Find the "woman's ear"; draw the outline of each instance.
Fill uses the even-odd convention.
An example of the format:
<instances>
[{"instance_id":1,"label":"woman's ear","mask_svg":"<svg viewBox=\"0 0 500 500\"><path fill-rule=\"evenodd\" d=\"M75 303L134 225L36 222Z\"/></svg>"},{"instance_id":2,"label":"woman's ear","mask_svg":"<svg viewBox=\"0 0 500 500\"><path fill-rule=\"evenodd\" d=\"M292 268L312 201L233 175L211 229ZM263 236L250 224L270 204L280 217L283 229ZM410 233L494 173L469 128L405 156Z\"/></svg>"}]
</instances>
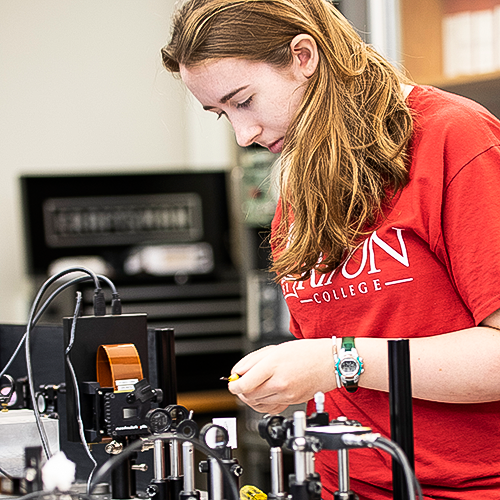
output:
<instances>
[{"instance_id":1,"label":"woman's ear","mask_svg":"<svg viewBox=\"0 0 500 500\"><path fill-rule=\"evenodd\" d=\"M317 45L315 39L311 36L307 34L299 34L293 38L290 44L293 62L297 69L307 78L311 77L314 73L317 67L319 60L319 55Z\"/></svg>"}]
</instances>

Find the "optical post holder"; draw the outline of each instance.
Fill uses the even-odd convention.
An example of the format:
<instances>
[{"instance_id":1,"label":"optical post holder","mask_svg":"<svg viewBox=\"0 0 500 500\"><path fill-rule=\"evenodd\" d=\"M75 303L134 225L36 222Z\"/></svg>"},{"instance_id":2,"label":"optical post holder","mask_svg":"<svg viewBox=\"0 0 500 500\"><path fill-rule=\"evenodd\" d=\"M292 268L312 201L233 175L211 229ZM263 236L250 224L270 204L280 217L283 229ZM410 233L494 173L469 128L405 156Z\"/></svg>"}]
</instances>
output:
<instances>
[{"instance_id":1,"label":"optical post holder","mask_svg":"<svg viewBox=\"0 0 500 500\"><path fill-rule=\"evenodd\" d=\"M271 490L268 495L269 500L280 500L286 497L286 492L284 488L283 452L282 449L286 440L286 428L284 427L285 417L280 415L269 415L261 419L258 426L259 433L262 438L266 440L270 447L270 462Z\"/></svg>"},{"instance_id":2,"label":"optical post holder","mask_svg":"<svg viewBox=\"0 0 500 500\"><path fill-rule=\"evenodd\" d=\"M229 476L238 490L239 488L239 478L242 474L243 470L237 459L232 456L232 449L229 443L230 440L228 432L224 427L214 424L207 424L200 430L200 439L207 447L213 450L214 457L210 457L206 460L199 463L199 471L207 474L208 496L210 500L221 500L230 498L231 494L231 486L228 482ZM224 474L220 467L224 467L229 474Z\"/></svg>"},{"instance_id":3,"label":"optical post holder","mask_svg":"<svg viewBox=\"0 0 500 500\"><path fill-rule=\"evenodd\" d=\"M173 439L168 442L169 454L169 460L167 460L165 444L161 438L154 439L154 435L160 435L167 432L177 434L181 437L197 437L199 433L197 424L190 418L190 414L186 408L179 405L173 404L163 408L157 408L150 411L147 417L149 430L153 433L154 463L154 476L147 489L148 495L156 500L175 500L180 499L183 491L183 485L185 490L187 481L189 486L194 485L194 478L192 470L186 470L186 464L184 468L184 477L181 473L180 466L181 457L180 452L180 440ZM167 476L167 461L171 466ZM183 463L187 463L183 457Z\"/></svg>"}]
</instances>

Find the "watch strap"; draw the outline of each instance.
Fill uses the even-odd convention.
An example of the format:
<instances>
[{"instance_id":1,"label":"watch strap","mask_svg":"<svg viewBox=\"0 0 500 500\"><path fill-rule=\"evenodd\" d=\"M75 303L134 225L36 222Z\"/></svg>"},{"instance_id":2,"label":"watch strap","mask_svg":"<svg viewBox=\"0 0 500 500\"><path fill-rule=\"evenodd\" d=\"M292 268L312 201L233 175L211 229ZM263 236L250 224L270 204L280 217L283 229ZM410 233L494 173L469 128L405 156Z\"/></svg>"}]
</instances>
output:
<instances>
[{"instance_id":1,"label":"watch strap","mask_svg":"<svg viewBox=\"0 0 500 500\"><path fill-rule=\"evenodd\" d=\"M358 388L358 384L357 382L355 383L351 381L348 381L343 384L345 388L348 392L352 393L356 392Z\"/></svg>"},{"instance_id":2,"label":"watch strap","mask_svg":"<svg viewBox=\"0 0 500 500\"><path fill-rule=\"evenodd\" d=\"M346 351L350 351L355 347L354 338L353 336L349 337L343 337L342 339L341 348L342 348Z\"/></svg>"}]
</instances>

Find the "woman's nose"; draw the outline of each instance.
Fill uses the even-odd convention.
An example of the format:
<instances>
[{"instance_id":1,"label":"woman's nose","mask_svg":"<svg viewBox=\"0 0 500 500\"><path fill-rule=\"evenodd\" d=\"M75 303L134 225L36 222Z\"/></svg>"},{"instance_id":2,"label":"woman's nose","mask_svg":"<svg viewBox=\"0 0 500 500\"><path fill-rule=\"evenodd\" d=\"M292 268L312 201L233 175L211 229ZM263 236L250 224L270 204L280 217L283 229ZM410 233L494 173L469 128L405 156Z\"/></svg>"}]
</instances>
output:
<instances>
[{"instance_id":1,"label":"woman's nose","mask_svg":"<svg viewBox=\"0 0 500 500\"><path fill-rule=\"evenodd\" d=\"M236 137L237 142L240 147L245 147L249 146L257 140L260 135L262 131L261 127L257 125L251 125L242 123L236 124L233 123L233 127Z\"/></svg>"}]
</instances>

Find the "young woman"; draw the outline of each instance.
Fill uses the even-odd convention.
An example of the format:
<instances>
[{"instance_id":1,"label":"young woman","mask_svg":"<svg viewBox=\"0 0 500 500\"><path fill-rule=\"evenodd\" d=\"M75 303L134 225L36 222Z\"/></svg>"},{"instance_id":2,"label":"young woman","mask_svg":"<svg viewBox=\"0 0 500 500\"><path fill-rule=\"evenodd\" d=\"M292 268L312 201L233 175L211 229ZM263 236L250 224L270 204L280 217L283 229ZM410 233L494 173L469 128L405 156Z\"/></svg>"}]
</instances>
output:
<instances>
[{"instance_id":1,"label":"young woman","mask_svg":"<svg viewBox=\"0 0 500 500\"><path fill-rule=\"evenodd\" d=\"M500 195L500 122L477 104L431 87L415 86L359 38L347 21L326 0L189 0L175 15L171 41L162 51L165 68L179 75L204 108L230 120L240 146L257 143L281 155L281 196L272 228L273 270L280 281L291 315L291 330L298 340L262 349L246 356L232 370L241 376L228 387L256 411L278 413L291 404L309 401L318 390L326 393L326 408L332 418L342 415L389 436L387 338L410 338L412 372L416 471L427 499L500 499ZM391 459L372 450L355 450L350 457L351 487L363 500L391 499ZM329 500L337 487L335 452L318 453L315 464L323 482L323 498ZM336 337L337 356L355 371L338 374L332 353L332 336ZM360 373L354 347L364 361L364 372Z\"/></svg>"}]
</instances>

